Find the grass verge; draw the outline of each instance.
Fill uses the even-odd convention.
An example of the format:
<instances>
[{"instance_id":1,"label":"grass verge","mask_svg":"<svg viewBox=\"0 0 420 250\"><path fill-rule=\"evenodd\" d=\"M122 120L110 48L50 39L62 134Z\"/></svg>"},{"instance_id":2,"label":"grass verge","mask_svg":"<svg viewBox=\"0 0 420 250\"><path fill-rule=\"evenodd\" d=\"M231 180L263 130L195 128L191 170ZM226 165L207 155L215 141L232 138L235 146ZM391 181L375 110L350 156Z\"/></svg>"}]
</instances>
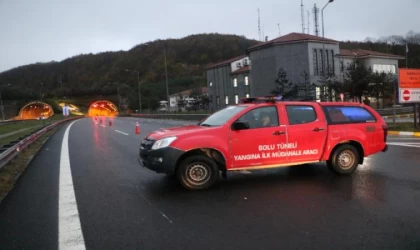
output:
<instances>
[{"instance_id":1,"label":"grass verge","mask_svg":"<svg viewBox=\"0 0 420 250\"><path fill-rule=\"evenodd\" d=\"M38 127L32 127L24 131L22 131L18 133L2 138L0 138L0 145L4 145L9 143L10 142L17 140L21 139L20 138L33 133L35 131L42 127L40 126L36 126Z\"/></svg>"},{"instance_id":2,"label":"grass verge","mask_svg":"<svg viewBox=\"0 0 420 250\"><path fill-rule=\"evenodd\" d=\"M33 158L39 151L44 144L62 125L60 125L41 136L38 140L34 142L28 147L21 152L10 162L0 170L0 204L2 201L13 188L21 175L29 164Z\"/></svg>"},{"instance_id":3,"label":"grass verge","mask_svg":"<svg viewBox=\"0 0 420 250\"><path fill-rule=\"evenodd\" d=\"M390 130L393 131L399 131L416 132L420 132L420 128L419 127L420 125L418 125L418 128L414 128L414 124L413 122L407 123L396 123L395 126L392 122L387 124Z\"/></svg>"}]
</instances>

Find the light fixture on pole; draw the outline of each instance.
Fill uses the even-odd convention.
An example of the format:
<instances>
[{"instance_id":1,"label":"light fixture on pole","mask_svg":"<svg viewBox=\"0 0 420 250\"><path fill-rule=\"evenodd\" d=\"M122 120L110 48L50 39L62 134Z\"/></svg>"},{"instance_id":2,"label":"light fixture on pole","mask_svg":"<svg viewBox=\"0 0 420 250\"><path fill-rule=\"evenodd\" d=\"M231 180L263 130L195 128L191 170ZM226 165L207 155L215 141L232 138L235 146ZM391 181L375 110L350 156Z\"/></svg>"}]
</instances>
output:
<instances>
[{"instance_id":1,"label":"light fixture on pole","mask_svg":"<svg viewBox=\"0 0 420 250\"><path fill-rule=\"evenodd\" d=\"M4 112L4 108L2 100L2 96L1 91L0 89L0 102L1 108L2 118L3 122L5 119ZM10 86L10 84L5 85L8 86Z\"/></svg>"},{"instance_id":2,"label":"light fixture on pole","mask_svg":"<svg viewBox=\"0 0 420 250\"><path fill-rule=\"evenodd\" d=\"M121 100L119 88L119 84L118 83L114 83L108 82L109 85L116 85L117 87L118 103L118 110L119 112L121 108L120 106Z\"/></svg>"},{"instance_id":3,"label":"light fixture on pole","mask_svg":"<svg viewBox=\"0 0 420 250\"><path fill-rule=\"evenodd\" d=\"M323 91L325 91L324 86L325 88L326 82L325 66L326 56L328 57L328 53L325 53L325 44L324 27L324 17L323 13L324 9L329 5L327 4L334 2L334 0L329 0L326 4L322 9L321 13L322 21L322 37L323 49L321 54L322 64L323 86L324 84L322 92ZM325 97L325 94L324 95Z\"/></svg>"}]
</instances>

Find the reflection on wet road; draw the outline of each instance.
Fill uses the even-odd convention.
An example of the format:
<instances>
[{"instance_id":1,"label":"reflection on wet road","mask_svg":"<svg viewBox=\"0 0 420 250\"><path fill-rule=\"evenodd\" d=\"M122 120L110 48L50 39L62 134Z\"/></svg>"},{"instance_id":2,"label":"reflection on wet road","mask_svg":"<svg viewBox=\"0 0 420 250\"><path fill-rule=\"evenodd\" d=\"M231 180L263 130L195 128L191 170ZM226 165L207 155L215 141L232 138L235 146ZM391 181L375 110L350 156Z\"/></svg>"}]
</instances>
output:
<instances>
[{"instance_id":1,"label":"reflection on wet road","mask_svg":"<svg viewBox=\"0 0 420 250\"><path fill-rule=\"evenodd\" d=\"M173 178L157 174L138 166L136 158L140 140L152 130L193 122L126 118L116 118L110 127L108 122L96 122L91 119L84 119L73 124L70 131L69 146L71 169L80 220L86 247L90 249L316 249L420 249L420 139L389 137L389 151L366 158L365 162L353 176L342 177L332 174L323 163L278 169L230 173L227 180L220 180L214 188L200 192L185 191ZM56 215L57 211L59 151L64 131L63 127L46 145L29 167L16 188L0 206L0 245L5 248L31 248L56 249L58 245L58 225L61 221ZM136 121L141 125L141 135L135 135Z\"/></svg>"}]
</instances>

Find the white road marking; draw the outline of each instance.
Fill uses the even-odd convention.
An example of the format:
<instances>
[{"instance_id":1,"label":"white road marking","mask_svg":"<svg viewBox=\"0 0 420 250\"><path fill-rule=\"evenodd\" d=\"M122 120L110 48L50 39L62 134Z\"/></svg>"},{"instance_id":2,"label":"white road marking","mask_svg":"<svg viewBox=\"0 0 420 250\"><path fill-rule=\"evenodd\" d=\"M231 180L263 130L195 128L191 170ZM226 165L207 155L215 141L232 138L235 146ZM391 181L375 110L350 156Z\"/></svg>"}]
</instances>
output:
<instances>
[{"instance_id":1,"label":"white road marking","mask_svg":"<svg viewBox=\"0 0 420 250\"><path fill-rule=\"evenodd\" d=\"M168 216L167 216L155 206L151 203L149 199L148 200L145 196L140 194L140 198L141 196L149 205L153 207L167 220L172 224L173 224L172 220L170 220Z\"/></svg>"},{"instance_id":2,"label":"white road marking","mask_svg":"<svg viewBox=\"0 0 420 250\"><path fill-rule=\"evenodd\" d=\"M115 132L128 136L129 134L123 132L118 130L115 130Z\"/></svg>"},{"instance_id":3,"label":"white road marking","mask_svg":"<svg viewBox=\"0 0 420 250\"><path fill-rule=\"evenodd\" d=\"M60 160L59 193L59 213L58 217L59 231L59 249L86 249L83 234L81 227L80 221L74 189L72 177L69 153L68 141L70 128L77 121L73 121L67 128L64 134L62 143Z\"/></svg>"},{"instance_id":4,"label":"white road marking","mask_svg":"<svg viewBox=\"0 0 420 250\"><path fill-rule=\"evenodd\" d=\"M102 124L100 125L105 128L106 126Z\"/></svg>"},{"instance_id":5,"label":"white road marking","mask_svg":"<svg viewBox=\"0 0 420 250\"><path fill-rule=\"evenodd\" d=\"M411 143L412 144L408 143L387 143L387 145L400 146L407 147L420 148L420 145L414 145Z\"/></svg>"}]
</instances>

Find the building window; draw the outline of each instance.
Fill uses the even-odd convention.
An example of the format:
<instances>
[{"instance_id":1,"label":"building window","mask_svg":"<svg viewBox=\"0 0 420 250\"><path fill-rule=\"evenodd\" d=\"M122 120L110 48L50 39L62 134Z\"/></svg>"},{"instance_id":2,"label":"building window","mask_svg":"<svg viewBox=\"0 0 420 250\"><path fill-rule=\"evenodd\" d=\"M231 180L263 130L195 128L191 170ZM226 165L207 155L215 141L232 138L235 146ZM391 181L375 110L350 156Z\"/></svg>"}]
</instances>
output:
<instances>
[{"instance_id":1,"label":"building window","mask_svg":"<svg viewBox=\"0 0 420 250\"><path fill-rule=\"evenodd\" d=\"M239 99L237 94L236 96L235 94L235 104L238 104Z\"/></svg>"},{"instance_id":2,"label":"building window","mask_svg":"<svg viewBox=\"0 0 420 250\"><path fill-rule=\"evenodd\" d=\"M317 49L314 49L313 52L313 59L314 71L314 75L317 76L319 75L319 69L318 58L318 54Z\"/></svg>"},{"instance_id":3,"label":"building window","mask_svg":"<svg viewBox=\"0 0 420 250\"><path fill-rule=\"evenodd\" d=\"M328 50L325 50L326 63L326 67L325 70L326 68L326 73L329 74L331 70L330 65L330 61Z\"/></svg>"},{"instance_id":4,"label":"building window","mask_svg":"<svg viewBox=\"0 0 420 250\"><path fill-rule=\"evenodd\" d=\"M226 94L225 99L225 104L228 105L229 103L229 98Z\"/></svg>"},{"instance_id":5,"label":"building window","mask_svg":"<svg viewBox=\"0 0 420 250\"><path fill-rule=\"evenodd\" d=\"M342 73L344 70L344 62L342 61L340 61L340 69Z\"/></svg>"},{"instance_id":6,"label":"building window","mask_svg":"<svg viewBox=\"0 0 420 250\"><path fill-rule=\"evenodd\" d=\"M209 87L212 87L212 82L210 82L209 85Z\"/></svg>"},{"instance_id":7,"label":"building window","mask_svg":"<svg viewBox=\"0 0 420 250\"><path fill-rule=\"evenodd\" d=\"M386 65L378 64L374 64L373 66L373 70L375 73L379 73L383 72L387 73L396 74L396 69L395 65Z\"/></svg>"},{"instance_id":8,"label":"building window","mask_svg":"<svg viewBox=\"0 0 420 250\"><path fill-rule=\"evenodd\" d=\"M320 87L316 87L316 101L319 102L321 101L321 91Z\"/></svg>"},{"instance_id":9,"label":"building window","mask_svg":"<svg viewBox=\"0 0 420 250\"><path fill-rule=\"evenodd\" d=\"M237 80L236 76L233 80L233 85L236 89L237 85Z\"/></svg>"},{"instance_id":10,"label":"building window","mask_svg":"<svg viewBox=\"0 0 420 250\"><path fill-rule=\"evenodd\" d=\"M248 94L246 94L246 98L249 98L251 96Z\"/></svg>"},{"instance_id":11,"label":"building window","mask_svg":"<svg viewBox=\"0 0 420 250\"><path fill-rule=\"evenodd\" d=\"M324 69L324 67L323 52L321 48L319 51L320 57L319 55L319 59L318 57L320 67L321 67L319 71L320 75L323 75Z\"/></svg>"},{"instance_id":12,"label":"building window","mask_svg":"<svg viewBox=\"0 0 420 250\"><path fill-rule=\"evenodd\" d=\"M334 56L334 52L335 51L331 50L331 68L332 72L330 72L334 75L335 75L335 71Z\"/></svg>"},{"instance_id":13,"label":"building window","mask_svg":"<svg viewBox=\"0 0 420 250\"><path fill-rule=\"evenodd\" d=\"M249 77L247 76L245 76L245 85L249 85Z\"/></svg>"}]
</instances>

